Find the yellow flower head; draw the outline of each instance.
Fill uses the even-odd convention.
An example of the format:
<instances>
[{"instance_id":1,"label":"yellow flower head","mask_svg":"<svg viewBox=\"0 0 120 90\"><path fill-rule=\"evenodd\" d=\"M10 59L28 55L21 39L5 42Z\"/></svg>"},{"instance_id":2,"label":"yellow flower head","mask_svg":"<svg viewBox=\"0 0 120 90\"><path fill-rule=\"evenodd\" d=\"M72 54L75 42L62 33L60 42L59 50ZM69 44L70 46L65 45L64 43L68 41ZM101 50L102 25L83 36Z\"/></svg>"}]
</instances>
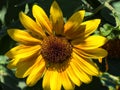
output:
<instances>
[{"instance_id":1,"label":"yellow flower head","mask_svg":"<svg viewBox=\"0 0 120 90\"><path fill-rule=\"evenodd\" d=\"M74 89L74 85L80 86L82 82L84 83L88 83L92 80L92 76L98 76L99 74L99 70L97 66L91 59L97 59L105 57L107 53L104 49L100 48L106 41L106 38L99 36L93 35L95 36L90 36L97 28L100 22L100 19L96 19L83 22L82 22L84 17L85 11L81 10L75 13L70 17L66 23L64 21L62 12L56 1L54 1L51 6L50 11L50 18L48 18L48 17L42 8L37 5L33 5L32 11L34 19L36 20L33 20L28 16L22 12L20 12L19 17L22 24L25 28L25 30L15 29L10 29L9 28L8 33L11 38L19 43L19 45L13 48L6 53L6 54L11 60L9 64L8 63L8 68L13 69L11 68L16 68L16 72L15 75L19 78L23 78L27 77L27 78L26 82L28 86L31 86L35 85L43 76L43 81L42 83L43 89L48 90L60 90L62 86L65 89L69 90Z\"/></svg>"}]
</instances>

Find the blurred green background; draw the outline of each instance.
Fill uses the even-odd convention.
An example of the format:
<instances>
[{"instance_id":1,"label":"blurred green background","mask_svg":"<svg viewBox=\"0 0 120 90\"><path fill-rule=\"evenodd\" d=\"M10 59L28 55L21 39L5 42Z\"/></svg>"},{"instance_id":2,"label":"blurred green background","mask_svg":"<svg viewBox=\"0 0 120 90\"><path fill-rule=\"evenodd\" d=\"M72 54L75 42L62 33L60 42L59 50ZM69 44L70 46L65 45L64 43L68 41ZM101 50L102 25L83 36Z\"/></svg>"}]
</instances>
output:
<instances>
[{"instance_id":1,"label":"blurred green background","mask_svg":"<svg viewBox=\"0 0 120 90\"><path fill-rule=\"evenodd\" d=\"M120 86L120 38L120 0L56 0L61 8L63 12L64 18L67 19L75 12L82 9L86 10L86 12L84 20L88 20L96 18L100 18L102 21L98 29L94 34L98 34L104 36L109 39L110 42L115 42L111 44L110 46L108 41L108 46L104 46L104 48L108 50L109 54L108 53L108 57L105 58L102 63L96 62L98 65L102 73L99 77L93 77L93 81L89 84L83 84L79 87L76 86L75 90L120 90L119 86ZM10 49L15 46L16 42L11 39L8 35L6 31L10 28L18 28L22 29L23 27L20 22L19 19L18 15L20 11L24 11L26 13L32 18L32 14L31 11L32 5L36 3L42 7L46 12L49 17L49 11L51 4L54 0L0 0L0 90L42 90L42 78L35 86L31 87L27 87L25 83L25 79L19 79L14 76L14 70L8 70L6 66L9 60L8 59L4 54Z\"/></svg>"}]
</instances>

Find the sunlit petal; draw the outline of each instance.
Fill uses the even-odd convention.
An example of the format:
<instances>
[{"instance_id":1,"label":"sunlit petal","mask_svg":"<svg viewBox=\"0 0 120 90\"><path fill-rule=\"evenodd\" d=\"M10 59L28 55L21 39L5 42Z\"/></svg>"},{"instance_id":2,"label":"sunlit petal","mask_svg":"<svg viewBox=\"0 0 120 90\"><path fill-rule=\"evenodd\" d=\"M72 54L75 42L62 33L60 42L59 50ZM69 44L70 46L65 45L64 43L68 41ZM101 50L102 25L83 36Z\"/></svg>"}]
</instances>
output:
<instances>
[{"instance_id":1,"label":"sunlit petal","mask_svg":"<svg viewBox=\"0 0 120 90\"><path fill-rule=\"evenodd\" d=\"M33 37L27 32L23 30L15 29L9 29L8 32L9 36L14 40L18 42L23 44L30 45L41 44L41 40L39 40Z\"/></svg>"},{"instance_id":2,"label":"sunlit petal","mask_svg":"<svg viewBox=\"0 0 120 90\"><path fill-rule=\"evenodd\" d=\"M84 28L85 26L85 32L84 33L85 37L86 37L93 33L98 27L101 21L100 19L95 19L87 21L86 21L82 23L81 24L81 29L83 27Z\"/></svg>"},{"instance_id":3,"label":"sunlit petal","mask_svg":"<svg viewBox=\"0 0 120 90\"><path fill-rule=\"evenodd\" d=\"M61 82L62 84L65 89L66 90L74 90L74 85L69 78L66 72L64 72L64 71L60 73Z\"/></svg>"},{"instance_id":4,"label":"sunlit petal","mask_svg":"<svg viewBox=\"0 0 120 90\"><path fill-rule=\"evenodd\" d=\"M17 51L21 49L25 49L29 46L21 45L17 45L19 46L14 47L7 52L6 51L5 55L10 58L14 58L14 54L15 55L19 52Z\"/></svg>"},{"instance_id":5,"label":"sunlit petal","mask_svg":"<svg viewBox=\"0 0 120 90\"><path fill-rule=\"evenodd\" d=\"M97 66L94 64L96 63L94 63L88 59L86 58L82 58L77 54L73 52L72 54L74 55L72 55L75 60L72 61L76 61L74 62L78 63L79 67L85 72L90 75L97 76L99 75L99 70Z\"/></svg>"},{"instance_id":6,"label":"sunlit petal","mask_svg":"<svg viewBox=\"0 0 120 90\"><path fill-rule=\"evenodd\" d=\"M59 78L60 76L59 72L55 71L51 71L51 75L52 74L50 78L50 84L51 90L61 90L61 79Z\"/></svg>"},{"instance_id":7,"label":"sunlit petal","mask_svg":"<svg viewBox=\"0 0 120 90\"><path fill-rule=\"evenodd\" d=\"M66 23L64 27L65 36L68 38L72 39L72 37L73 39L75 35L72 34L78 32L81 32L84 30L80 31L81 30L78 31L78 27L79 28L81 23L83 20L85 12L86 11L83 10L79 11L73 14L70 18ZM80 33L78 33L78 34L79 34Z\"/></svg>"},{"instance_id":8,"label":"sunlit petal","mask_svg":"<svg viewBox=\"0 0 120 90\"><path fill-rule=\"evenodd\" d=\"M26 53L25 57L26 55L27 57L28 53L35 53L39 51L41 47L41 46L38 45L32 46L18 45L20 46L17 46L8 51L5 55L11 58L14 58L18 56L18 58L20 54L22 57L23 57L25 56L22 54ZM21 57L20 56L20 58L21 58ZM22 55L23 55L23 56L22 56Z\"/></svg>"},{"instance_id":9,"label":"sunlit petal","mask_svg":"<svg viewBox=\"0 0 120 90\"><path fill-rule=\"evenodd\" d=\"M39 64L41 62L42 56L41 55L37 58L31 58L30 60L26 61L19 62L17 65L17 69L15 75L20 78L24 78L29 75L32 71L33 69L34 71L35 66ZM35 61L35 59L36 59L36 60Z\"/></svg>"},{"instance_id":10,"label":"sunlit petal","mask_svg":"<svg viewBox=\"0 0 120 90\"><path fill-rule=\"evenodd\" d=\"M37 5L33 5L32 11L33 15L36 20L37 21L38 21L44 30L46 30L50 35L52 32L52 26L50 22L48 17L47 16L47 15L42 8Z\"/></svg>"},{"instance_id":11,"label":"sunlit petal","mask_svg":"<svg viewBox=\"0 0 120 90\"><path fill-rule=\"evenodd\" d=\"M33 46L25 49L26 50L21 49L17 49L19 50L15 52L14 50L14 52L11 50L5 54L8 56L12 55L11 56L12 58L13 56L14 60L12 63L12 65L17 65L18 62L25 61L35 57L35 56L39 54L36 53L39 53L40 47L39 45L35 45L37 46Z\"/></svg>"},{"instance_id":12,"label":"sunlit petal","mask_svg":"<svg viewBox=\"0 0 120 90\"><path fill-rule=\"evenodd\" d=\"M34 71L33 69L32 71L28 77L26 82L27 84L27 85L31 86L35 85L38 81L38 79L39 81L42 76L45 69L45 64L44 60L42 60L34 67Z\"/></svg>"},{"instance_id":13,"label":"sunlit petal","mask_svg":"<svg viewBox=\"0 0 120 90\"><path fill-rule=\"evenodd\" d=\"M33 66L35 62L36 61L31 59L31 61L24 61L17 64L17 68L18 67L16 71L15 76L19 78L24 78L30 74L33 69L33 68L30 67ZM26 70L27 72L28 70L30 71L25 74Z\"/></svg>"},{"instance_id":14,"label":"sunlit petal","mask_svg":"<svg viewBox=\"0 0 120 90\"><path fill-rule=\"evenodd\" d=\"M63 31L64 25L63 27L64 24L63 15L61 10L56 1L54 1L51 6L50 11L50 18L53 28L53 33L55 30L55 34L60 35L64 32Z\"/></svg>"},{"instance_id":15,"label":"sunlit petal","mask_svg":"<svg viewBox=\"0 0 120 90\"><path fill-rule=\"evenodd\" d=\"M51 71L47 70L45 73L44 77L43 78L42 86L44 90L50 90L50 78L52 74Z\"/></svg>"},{"instance_id":16,"label":"sunlit petal","mask_svg":"<svg viewBox=\"0 0 120 90\"><path fill-rule=\"evenodd\" d=\"M76 84L78 86L82 85L81 84L80 80L79 79L76 75L74 71L72 70L75 69L71 67L71 64L66 70L67 73L72 82Z\"/></svg>"},{"instance_id":17,"label":"sunlit petal","mask_svg":"<svg viewBox=\"0 0 120 90\"><path fill-rule=\"evenodd\" d=\"M86 58L90 58L97 59L106 57L108 53L107 52L107 51L101 48L99 48L88 50L84 50L76 48L72 49L81 56Z\"/></svg>"},{"instance_id":18,"label":"sunlit petal","mask_svg":"<svg viewBox=\"0 0 120 90\"><path fill-rule=\"evenodd\" d=\"M22 24L25 28L31 32L32 32L40 37L41 37L41 38L46 36L44 32L40 26L39 27L35 21L34 21L28 16L22 12L20 12L19 15L20 20Z\"/></svg>"},{"instance_id":19,"label":"sunlit petal","mask_svg":"<svg viewBox=\"0 0 120 90\"><path fill-rule=\"evenodd\" d=\"M80 80L81 81L85 83L89 83L92 79L91 76L90 76L82 70L78 63L77 64L76 59L72 59L70 64L71 64L72 69L73 67L74 72L76 75Z\"/></svg>"},{"instance_id":20,"label":"sunlit petal","mask_svg":"<svg viewBox=\"0 0 120 90\"><path fill-rule=\"evenodd\" d=\"M80 41L77 42L81 41L80 42L78 45L74 45L74 47L85 50L95 49L99 47L100 47L106 43L107 39L104 37L96 35L92 36L91 36L87 38L83 41L78 40Z\"/></svg>"}]
</instances>

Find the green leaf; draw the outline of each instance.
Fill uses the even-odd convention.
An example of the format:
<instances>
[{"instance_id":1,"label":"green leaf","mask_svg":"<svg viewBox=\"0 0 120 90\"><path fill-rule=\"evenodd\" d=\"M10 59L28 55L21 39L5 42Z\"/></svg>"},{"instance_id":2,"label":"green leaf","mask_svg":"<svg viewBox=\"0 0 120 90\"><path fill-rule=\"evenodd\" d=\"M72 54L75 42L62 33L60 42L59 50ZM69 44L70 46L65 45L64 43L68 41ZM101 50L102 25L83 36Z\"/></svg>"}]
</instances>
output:
<instances>
[{"instance_id":1,"label":"green leaf","mask_svg":"<svg viewBox=\"0 0 120 90\"><path fill-rule=\"evenodd\" d=\"M112 4L115 10L114 16L115 16L116 23L117 24L115 25L120 27L120 1L115 1L117 2L113 2ZM119 28L119 30L120 30L120 29Z\"/></svg>"},{"instance_id":2,"label":"green leaf","mask_svg":"<svg viewBox=\"0 0 120 90\"><path fill-rule=\"evenodd\" d=\"M8 57L3 55L0 55L0 64L7 64L7 61Z\"/></svg>"},{"instance_id":3,"label":"green leaf","mask_svg":"<svg viewBox=\"0 0 120 90\"><path fill-rule=\"evenodd\" d=\"M20 88L18 86L18 81L19 81L14 75L13 71L9 70L7 67L7 63L8 63L7 59L8 59L6 56L0 55L0 80L1 86L3 90L20 90Z\"/></svg>"},{"instance_id":4,"label":"green leaf","mask_svg":"<svg viewBox=\"0 0 120 90\"><path fill-rule=\"evenodd\" d=\"M103 27L100 28L100 34L103 36L108 36L112 31L113 27L112 26L108 24L104 24Z\"/></svg>"},{"instance_id":5,"label":"green leaf","mask_svg":"<svg viewBox=\"0 0 120 90\"><path fill-rule=\"evenodd\" d=\"M114 8L117 12L120 12L120 1L117 1L113 3L112 4Z\"/></svg>"},{"instance_id":6,"label":"green leaf","mask_svg":"<svg viewBox=\"0 0 120 90\"><path fill-rule=\"evenodd\" d=\"M103 85L107 86L109 89L110 90L116 90L117 89L116 86L119 85L120 85L120 78L118 76L114 76L114 75L107 73L109 72L105 72L101 74L100 79Z\"/></svg>"}]
</instances>

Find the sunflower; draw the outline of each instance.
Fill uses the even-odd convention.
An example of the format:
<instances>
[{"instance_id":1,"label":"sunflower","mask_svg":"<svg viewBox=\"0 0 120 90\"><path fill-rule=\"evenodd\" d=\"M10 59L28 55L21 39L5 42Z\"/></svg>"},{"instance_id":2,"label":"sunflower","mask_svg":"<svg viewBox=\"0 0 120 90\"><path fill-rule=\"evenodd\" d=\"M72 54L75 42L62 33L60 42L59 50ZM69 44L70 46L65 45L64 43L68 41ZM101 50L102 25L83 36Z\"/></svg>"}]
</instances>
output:
<instances>
[{"instance_id":1,"label":"sunflower","mask_svg":"<svg viewBox=\"0 0 120 90\"><path fill-rule=\"evenodd\" d=\"M35 85L43 76L43 81L42 83L43 89L48 90L59 90L63 87L65 89L69 90L74 89L75 85L79 86L83 83L88 83L92 80L92 76L98 76L99 74L99 70L97 66L92 60L93 59L97 59L105 57L107 54L106 50L99 48L106 42L106 38L101 36L91 35L97 28L100 22L100 19L96 19L83 22L82 23L84 16L85 12L86 11L82 10L76 12L69 18L67 22L64 22L64 20L62 12L59 6L56 1L54 1L51 6L50 11L50 18L48 18L48 17L42 8L37 5L33 5L32 9L32 13L35 20L32 19L28 16L22 12L20 12L19 17L22 24L25 28L25 30L15 29L9 29L8 32L9 36L14 40L19 43L18 45L7 52L6 55L11 59L8 65L8 68L12 69L16 69L15 75L19 78L26 78L26 82L28 86L32 86Z\"/></svg>"}]
</instances>

